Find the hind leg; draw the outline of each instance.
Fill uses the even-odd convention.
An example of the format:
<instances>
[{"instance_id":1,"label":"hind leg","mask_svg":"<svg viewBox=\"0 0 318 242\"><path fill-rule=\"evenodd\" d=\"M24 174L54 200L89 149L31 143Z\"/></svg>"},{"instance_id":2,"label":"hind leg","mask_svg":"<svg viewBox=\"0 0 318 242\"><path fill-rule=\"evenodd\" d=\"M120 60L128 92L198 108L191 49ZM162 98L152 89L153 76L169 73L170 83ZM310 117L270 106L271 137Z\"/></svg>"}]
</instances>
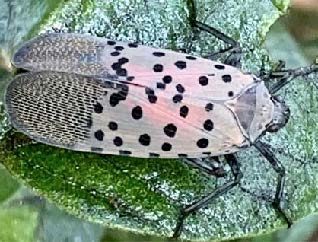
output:
<instances>
[{"instance_id":1,"label":"hind leg","mask_svg":"<svg viewBox=\"0 0 318 242\"><path fill-rule=\"evenodd\" d=\"M201 172L206 174L210 176L211 175L218 177L224 177L226 173L226 172L218 157L210 157L206 158L184 158L182 161L193 168L200 170Z\"/></svg>"},{"instance_id":2,"label":"hind leg","mask_svg":"<svg viewBox=\"0 0 318 242\"><path fill-rule=\"evenodd\" d=\"M267 160L271 165L274 170L278 175L278 176L275 195L274 201L272 203L273 208L274 208L281 217L285 220L289 228L292 224L292 221L284 210L282 206L282 203L284 199L285 175L286 176L284 167L281 163L275 156L273 152L262 142L258 141L253 144L257 149Z\"/></svg>"},{"instance_id":3,"label":"hind leg","mask_svg":"<svg viewBox=\"0 0 318 242\"><path fill-rule=\"evenodd\" d=\"M181 209L173 235L173 238L178 238L182 232L185 219L190 215L195 213L195 212L211 203L214 200L226 193L233 188L238 185L243 175L241 173L239 164L236 158L233 154L229 154L224 156L228 164L231 168L231 171L233 175L233 179L230 181L219 187L212 192L208 194L202 198L185 207Z\"/></svg>"}]
</instances>

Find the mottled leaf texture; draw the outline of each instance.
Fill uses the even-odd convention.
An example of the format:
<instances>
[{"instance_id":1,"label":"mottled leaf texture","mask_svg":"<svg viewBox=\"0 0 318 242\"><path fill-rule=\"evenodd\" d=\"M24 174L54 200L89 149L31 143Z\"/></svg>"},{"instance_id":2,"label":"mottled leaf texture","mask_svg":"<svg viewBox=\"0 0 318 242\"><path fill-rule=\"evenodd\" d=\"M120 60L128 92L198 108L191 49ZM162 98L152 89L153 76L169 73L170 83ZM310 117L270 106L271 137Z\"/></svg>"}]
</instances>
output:
<instances>
[{"instance_id":1,"label":"mottled leaf texture","mask_svg":"<svg viewBox=\"0 0 318 242\"><path fill-rule=\"evenodd\" d=\"M72 214L105 225L146 234L152 234L166 237L171 235L181 208L225 183L231 176L220 178L208 177L188 167L179 160L163 159L139 159L132 157L102 155L89 152L76 152L40 144L25 145L11 150L12 138L16 141L19 136L15 134L1 142L0 158L11 173L16 175L26 184ZM180 1L84 1L70 0L47 18L40 32L36 27L30 36L56 27L67 32L85 32L115 40L117 46L118 40L142 43L151 46L159 46L163 48L186 49L190 59L180 59L186 62L171 62L173 67L181 71L186 71L192 58L209 54L225 46L214 38L202 32L197 34L189 27L187 7ZM195 240L222 240L250 236L279 229L286 226L270 205L260 198L274 196L277 176L265 161L252 149L244 149L238 153L242 171L244 175L241 186L253 194L247 193L238 188L231 191L188 218L185 223L182 239ZM285 98L285 92L279 94L291 105L292 117L288 126L276 135L268 135L266 139L286 168L286 196L285 205L294 222L307 214L316 212L317 164L312 161L312 157L316 156L315 115L315 89L295 82L295 86L289 86L286 92L290 95ZM286 9L287 1L275 1L267 0L205 1L197 0L197 7L199 20L220 30L240 42L244 50L244 57L242 61L242 70L258 74L265 52L260 46L270 26L282 13L282 9ZM90 55L73 58L67 65L60 65L60 60L55 63L59 72L68 65L72 65L72 70L64 70L63 74L50 71L50 75L63 76L81 75L81 79L103 79L132 83L138 79L125 74L124 68L133 62L127 62L116 70L112 69L109 61L107 71L99 66ZM166 78L167 85L160 78L153 87L159 101L157 88L171 88L176 96L173 101L185 101L190 89L171 78ZM84 75L71 72L82 67L76 60L81 60L87 64L94 63ZM164 61L162 53L155 53L149 60L152 66L149 72L154 73L154 61ZM118 133L120 125L112 121L102 129ZM273 49L275 54L279 53L278 44L291 47L285 38L275 42ZM150 89L146 91L151 95L141 95L149 106L156 100ZM100 105L93 105L93 115L103 115L106 109ZM181 106L180 117L189 117L191 109ZM211 79L203 78L195 80L191 87L200 82L208 87ZM114 59L118 62L126 49L117 48ZM215 103L206 103L204 110L213 114ZM169 124L166 139L170 140L175 128ZM212 118L213 125L209 122L204 122L206 128L216 130L216 124ZM38 67L40 72L23 78L45 75L45 70ZM294 65L298 66L305 65L297 54ZM141 139L144 144L151 143L152 139L145 135ZM160 77L166 69L159 66L155 68ZM286 51L294 57L298 51L294 48ZM234 85L233 78L230 82L220 82L225 88L227 84ZM122 76L117 80L113 80L117 70ZM65 55L66 51L54 51L59 56ZM98 71L99 75L92 74L89 70ZM222 96L228 94L218 92L214 94ZM50 49L44 53L48 59ZM142 88L149 86L143 83ZM212 73L210 68L206 74ZM225 75L224 80L230 80Z\"/></svg>"}]
</instances>

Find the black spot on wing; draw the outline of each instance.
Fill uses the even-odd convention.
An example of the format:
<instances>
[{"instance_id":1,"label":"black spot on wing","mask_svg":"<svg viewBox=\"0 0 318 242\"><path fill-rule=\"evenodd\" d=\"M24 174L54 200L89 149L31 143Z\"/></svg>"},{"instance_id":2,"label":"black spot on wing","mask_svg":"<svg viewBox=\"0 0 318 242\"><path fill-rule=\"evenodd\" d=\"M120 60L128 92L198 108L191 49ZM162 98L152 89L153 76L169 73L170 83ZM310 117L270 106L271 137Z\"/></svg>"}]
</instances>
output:
<instances>
[{"instance_id":1,"label":"black spot on wing","mask_svg":"<svg viewBox=\"0 0 318 242\"><path fill-rule=\"evenodd\" d=\"M121 64L117 62L114 62L111 66L114 71L115 69L115 71L121 68Z\"/></svg>"},{"instance_id":2,"label":"black spot on wing","mask_svg":"<svg viewBox=\"0 0 318 242\"><path fill-rule=\"evenodd\" d=\"M122 146L123 142L122 138L118 136L116 136L113 140L114 145L117 146Z\"/></svg>"},{"instance_id":3,"label":"black spot on wing","mask_svg":"<svg viewBox=\"0 0 318 242\"><path fill-rule=\"evenodd\" d=\"M161 148L162 148L163 151L170 151L172 149L172 145L170 143L164 142L166 143L163 143Z\"/></svg>"},{"instance_id":4,"label":"black spot on wing","mask_svg":"<svg viewBox=\"0 0 318 242\"><path fill-rule=\"evenodd\" d=\"M179 69L185 69L187 66L185 61L178 61L176 62L175 63L176 67Z\"/></svg>"},{"instance_id":5,"label":"black spot on wing","mask_svg":"<svg viewBox=\"0 0 318 242\"><path fill-rule=\"evenodd\" d=\"M127 70L124 68L122 68L122 65L130 61L128 60L130 59L128 59L124 57L121 58L117 60L119 61L113 63L111 66L113 70L115 70L117 75L120 76L127 76Z\"/></svg>"},{"instance_id":6,"label":"black spot on wing","mask_svg":"<svg viewBox=\"0 0 318 242\"><path fill-rule=\"evenodd\" d=\"M158 99L156 95L148 95L148 101L153 104L157 102L157 98Z\"/></svg>"},{"instance_id":7,"label":"black spot on wing","mask_svg":"<svg viewBox=\"0 0 318 242\"><path fill-rule=\"evenodd\" d=\"M174 103L178 103L182 101L183 100L183 96L181 94L177 94L173 96L173 101Z\"/></svg>"},{"instance_id":8,"label":"black spot on wing","mask_svg":"<svg viewBox=\"0 0 318 242\"><path fill-rule=\"evenodd\" d=\"M112 46L116 44L116 42L112 40L108 40L107 43L107 44Z\"/></svg>"},{"instance_id":9,"label":"black spot on wing","mask_svg":"<svg viewBox=\"0 0 318 242\"><path fill-rule=\"evenodd\" d=\"M172 77L169 75L165 75L163 78L163 82L166 84L168 84L172 82Z\"/></svg>"},{"instance_id":10,"label":"black spot on wing","mask_svg":"<svg viewBox=\"0 0 318 242\"><path fill-rule=\"evenodd\" d=\"M165 56L165 53L161 52L153 52L153 55L157 57L160 57Z\"/></svg>"},{"instance_id":11,"label":"black spot on wing","mask_svg":"<svg viewBox=\"0 0 318 242\"><path fill-rule=\"evenodd\" d=\"M127 150L119 150L119 155L128 156L132 154L132 152Z\"/></svg>"},{"instance_id":12,"label":"black spot on wing","mask_svg":"<svg viewBox=\"0 0 318 242\"><path fill-rule=\"evenodd\" d=\"M209 119L205 120L205 121L203 125L204 129L208 131L209 131L213 130L214 126L214 123Z\"/></svg>"},{"instance_id":13,"label":"black spot on wing","mask_svg":"<svg viewBox=\"0 0 318 242\"><path fill-rule=\"evenodd\" d=\"M136 78L133 76L129 76L125 79L128 81L132 81Z\"/></svg>"},{"instance_id":14,"label":"black spot on wing","mask_svg":"<svg viewBox=\"0 0 318 242\"><path fill-rule=\"evenodd\" d=\"M160 89L165 89L165 83L157 82L157 88Z\"/></svg>"},{"instance_id":15,"label":"black spot on wing","mask_svg":"<svg viewBox=\"0 0 318 242\"><path fill-rule=\"evenodd\" d=\"M163 70L163 65L159 64L155 64L153 67L154 72L162 72Z\"/></svg>"},{"instance_id":16,"label":"black spot on wing","mask_svg":"<svg viewBox=\"0 0 318 242\"><path fill-rule=\"evenodd\" d=\"M156 103L157 101L157 96L155 94L153 89L148 87L145 88L145 92L148 96L148 99L150 103Z\"/></svg>"},{"instance_id":17,"label":"black spot on wing","mask_svg":"<svg viewBox=\"0 0 318 242\"><path fill-rule=\"evenodd\" d=\"M208 139L204 138L200 139L197 141L197 146L200 148L206 148L208 145L209 144Z\"/></svg>"},{"instance_id":18,"label":"black spot on wing","mask_svg":"<svg viewBox=\"0 0 318 242\"><path fill-rule=\"evenodd\" d=\"M208 84L208 78L205 76L200 76L199 79L199 84L203 86L209 85Z\"/></svg>"},{"instance_id":19,"label":"black spot on wing","mask_svg":"<svg viewBox=\"0 0 318 242\"><path fill-rule=\"evenodd\" d=\"M115 46L115 50L120 51L121 51L125 48L122 46Z\"/></svg>"},{"instance_id":20,"label":"black spot on wing","mask_svg":"<svg viewBox=\"0 0 318 242\"><path fill-rule=\"evenodd\" d=\"M95 130L94 137L99 141L103 141L104 136L104 132L101 130L97 130L96 132Z\"/></svg>"},{"instance_id":21,"label":"black spot on wing","mask_svg":"<svg viewBox=\"0 0 318 242\"><path fill-rule=\"evenodd\" d=\"M152 88L146 87L145 89L145 93L148 95L154 95L154 90Z\"/></svg>"},{"instance_id":22,"label":"black spot on wing","mask_svg":"<svg viewBox=\"0 0 318 242\"><path fill-rule=\"evenodd\" d=\"M145 146L149 146L151 141L151 137L147 134L142 134L141 136L140 134L139 140L138 140L140 144Z\"/></svg>"},{"instance_id":23,"label":"black spot on wing","mask_svg":"<svg viewBox=\"0 0 318 242\"><path fill-rule=\"evenodd\" d=\"M191 60L196 60L197 58L193 56L186 56L186 59Z\"/></svg>"},{"instance_id":24,"label":"black spot on wing","mask_svg":"<svg viewBox=\"0 0 318 242\"><path fill-rule=\"evenodd\" d=\"M115 131L118 129L118 124L116 122L110 121L112 122L109 122L108 126L110 130Z\"/></svg>"},{"instance_id":25,"label":"black spot on wing","mask_svg":"<svg viewBox=\"0 0 318 242\"><path fill-rule=\"evenodd\" d=\"M150 152L149 155L150 158L157 158L161 156L159 154Z\"/></svg>"},{"instance_id":26,"label":"black spot on wing","mask_svg":"<svg viewBox=\"0 0 318 242\"><path fill-rule=\"evenodd\" d=\"M180 116L184 118L186 118L189 112L189 108L186 106L182 106L180 109Z\"/></svg>"},{"instance_id":27,"label":"black spot on wing","mask_svg":"<svg viewBox=\"0 0 318 242\"><path fill-rule=\"evenodd\" d=\"M167 124L164 128L164 132L168 137L172 138L176 135L177 129L177 127L172 123Z\"/></svg>"},{"instance_id":28,"label":"black spot on wing","mask_svg":"<svg viewBox=\"0 0 318 242\"><path fill-rule=\"evenodd\" d=\"M120 52L116 51L112 52L109 54L112 56L119 56L120 54Z\"/></svg>"},{"instance_id":29,"label":"black spot on wing","mask_svg":"<svg viewBox=\"0 0 318 242\"><path fill-rule=\"evenodd\" d=\"M103 148L97 147L91 147L91 151L93 152L100 153L103 151Z\"/></svg>"},{"instance_id":30,"label":"black spot on wing","mask_svg":"<svg viewBox=\"0 0 318 242\"><path fill-rule=\"evenodd\" d=\"M184 93L185 92L185 88L180 84L177 84L176 88L179 93Z\"/></svg>"},{"instance_id":31,"label":"black spot on wing","mask_svg":"<svg viewBox=\"0 0 318 242\"><path fill-rule=\"evenodd\" d=\"M225 66L220 64L216 64L215 67L217 69L221 70L225 69Z\"/></svg>"},{"instance_id":32,"label":"black spot on wing","mask_svg":"<svg viewBox=\"0 0 318 242\"><path fill-rule=\"evenodd\" d=\"M118 58L118 63L121 65L129 62L129 59L124 57L123 57L119 59Z\"/></svg>"},{"instance_id":33,"label":"black spot on wing","mask_svg":"<svg viewBox=\"0 0 318 242\"><path fill-rule=\"evenodd\" d=\"M207 105L206 103L205 110L208 112L212 110L213 110L214 106L212 103L208 103Z\"/></svg>"},{"instance_id":34,"label":"black spot on wing","mask_svg":"<svg viewBox=\"0 0 318 242\"><path fill-rule=\"evenodd\" d=\"M119 68L121 69L116 70L116 74L119 76L127 76L127 70L123 68Z\"/></svg>"},{"instance_id":35,"label":"black spot on wing","mask_svg":"<svg viewBox=\"0 0 318 242\"><path fill-rule=\"evenodd\" d=\"M114 107L119 104L120 101L126 100L126 95L122 94L124 93L119 92L117 93L112 93L110 96L110 100L109 102L111 107Z\"/></svg>"},{"instance_id":36,"label":"black spot on wing","mask_svg":"<svg viewBox=\"0 0 318 242\"><path fill-rule=\"evenodd\" d=\"M178 157L181 158L187 158L189 156L186 154L178 154Z\"/></svg>"},{"instance_id":37,"label":"black spot on wing","mask_svg":"<svg viewBox=\"0 0 318 242\"><path fill-rule=\"evenodd\" d=\"M225 74L227 75L222 75L222 80L226 83L228 83L232 81L231 75Z\"/></svg>"},{"instance_id":38,"label":"black spot on wing","mask_svg":"<svg viewBox=\"0 0 318 242\"><path fill-rule=\"evenodd\" d=\"M138 46L138 44L134 43L130 43L127 45L131 48L137 48Z\"/></svg>"},{"instance_id":39,"label":"black spot on wing","mask_svg":"<svg viewBox=\"0 0 318 242\"><path fill-rule=\"evenodd\" d=\"M142 109L140 106L137 106L133 108L131 114L133 118L133 119L137 120L141 119L143 114Z\"/></svg>"},{"instance_id":40,"label":"black spot on wing","mask_svg":"<svg viewBox=\"0 0 318 242\"><path fill-rule=\"evenodd\" d=\"M103 111L103 107L98 101L95 105L94 103L93 109L94 107L94 112L97 113L102 113Z\"/></svg>"}]
</instances>

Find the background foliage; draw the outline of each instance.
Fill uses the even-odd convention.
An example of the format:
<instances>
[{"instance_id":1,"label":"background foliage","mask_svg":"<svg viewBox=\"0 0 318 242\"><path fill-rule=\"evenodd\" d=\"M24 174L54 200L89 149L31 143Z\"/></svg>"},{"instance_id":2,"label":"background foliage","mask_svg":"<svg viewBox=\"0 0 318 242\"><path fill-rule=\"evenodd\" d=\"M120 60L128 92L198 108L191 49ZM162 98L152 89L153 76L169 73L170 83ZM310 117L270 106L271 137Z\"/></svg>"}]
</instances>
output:
<instances>
[{"instance_id":1,"label":"background foliage","mask_svg":"<svg viewBox=\"0 0 318 242\"><path fill-rule=\"evenodd\" d=\"M110 162L110 158L104 158L94 155L71 152L41 145L25 145L11 152L12 136L18 144L30 142L23 137L11 135L2 141L1 160L9 171L19 178L18 184L4 168L0 168L0 228L6 228L0 231L0 241L57 241L74 240L79 238L83 241L140 240L139 236L115 230L111 232L98 225L83 221L65 213L19 184L21 182L54 201L70 213L98 222L112 221L110 226L127 228L145 233L167 234L172 228L180 204L186 203L201 194L224 182L228 177L222 180L208 179L176 161L146 161L135 159L126 160L115 158L116 162ZM178 49L183 48L197 54L209 53L223 44L206 35L194 36L186 21L187 11L185 3L181 1L164 1L165 5L157 6L154 2L140 1L123 1L103 5L98 1L68 1L61 3L57 1L14 1L0 0L1 6L7 7L7 11L3 11L0 20L10 20L0 22L0 33L4 33L1 43L1 65L0 90L4 88L11 74L8 58L21 41L53 26L65 31L88 32L116 39L132 40L166 48ZM288 168L288 208L294 219L299 219L306 215L316 211L316 149L314 133L317 118L309 112L316 109L315 90L312 85L299 83L290 87L282 93L292 107L293 119L288 127L275 138L270 139L270 143ZM317 223L314 217L309 217L289 231L258 238L255 234L273 231L284 226L269 205L236 189L213 205L187 221L186 238L204 239L214 237L223 238L248 236L250 240L278 239L282 241L296 241L312 236ZM267 53L259 47L263 42L269 28L286 9L287 1L244 1L240 4L229 0L226 6L216 3L206 6L202 1L198 1L199 16L208 23L221 29L242 42L245 48L256 48L253 53L246 53L242 68L257 72ZM286 60L289 66L298 66L306 63L306 59L286 30L286 26L297 36L297 29L290 19L297 18L293 9L289 18L274 26L267 37L265 44L273 58ZM270 196L273 192L275 176L267 165L261 163L258 155L252 149L240 154L245 175L243 186L253 191ZM0 137L7 129L7 121L4 115L0 127ZM301 47L307 52L307 40L300 39ZM314 57L313 50L317 44L309 45L310 58ZM145 235L140 239L147 240L152 239ZM248 158L249 164L243 163Z\"/></svg>"}]
</instances>

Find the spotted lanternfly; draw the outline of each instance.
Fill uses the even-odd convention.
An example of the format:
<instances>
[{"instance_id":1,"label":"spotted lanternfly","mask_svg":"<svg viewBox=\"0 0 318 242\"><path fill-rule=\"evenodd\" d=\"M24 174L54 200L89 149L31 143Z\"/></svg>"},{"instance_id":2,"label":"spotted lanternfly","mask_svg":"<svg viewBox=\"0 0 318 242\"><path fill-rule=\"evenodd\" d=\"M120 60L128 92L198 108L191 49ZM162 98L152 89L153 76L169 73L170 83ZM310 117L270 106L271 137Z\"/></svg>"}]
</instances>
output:
<instances>
[{"instance_id":1,"label":"spotted lanternfly","mask_svg":"<svg viewBox=\"0 0 318 242\"><path fill-rule=\"evenodd\" d=\"M16 77L8 87L6 95L6 105L13 125L34 139L48 144L80 151L91 151L106 154L128 154L132 156L148 158L153 156L165 158L177 158L181 153L190 158L213 156L235 152L244 147L250 146L265 130L276 130L285 124L288 118L288 110L285 105L271 96L263 81L250 74L244 74L237 68L217 62L176 52L75 34L46 34L38 37L23 45L14 55L13 64L17 67L32 71Z\"/></svg>"},{"instance_id":2,"label":"spotted lanternfly","mask_svg":"<svg viewBox=\"0 0 318 242\"><path fill-rule=\"evenodd\" d=\"M85 35L54 33L39 36L24 44L15 54L12 61L15 67L30 71L16 76L7 88L5 98L6 108L14 127L36 140L47 144L74 150L94 152L104 154L126 155L147 158L151 157L170 158L197 158L212 157L227 154L226 157L231 167L235 180L220 190L213 193L182 210L174 235L176 237L181 233L183 221L186 217L212 200L214 193L222 194L238 183L241 176L236 159L232 154L243 148L253 145L272 163L280 178L280 185L277 186L276 207L290 224L289 218L283 213L279 203L283 189L284 169L268 148L264 147L258 139L266 132L274 132L285 126L289 117L289 110L285 103L272 95L291 78L318 70L316 65L291 71L285 71L278 79L277 85L270 89L266 87L264 80L253 75L243 73L240 69L230 65L186 54L129 43L110 40ZM216 30L198 22L197 27L214 33ZM231 44L237 46L229 37L223 36Z\"/></svg>"}]
</instances>

